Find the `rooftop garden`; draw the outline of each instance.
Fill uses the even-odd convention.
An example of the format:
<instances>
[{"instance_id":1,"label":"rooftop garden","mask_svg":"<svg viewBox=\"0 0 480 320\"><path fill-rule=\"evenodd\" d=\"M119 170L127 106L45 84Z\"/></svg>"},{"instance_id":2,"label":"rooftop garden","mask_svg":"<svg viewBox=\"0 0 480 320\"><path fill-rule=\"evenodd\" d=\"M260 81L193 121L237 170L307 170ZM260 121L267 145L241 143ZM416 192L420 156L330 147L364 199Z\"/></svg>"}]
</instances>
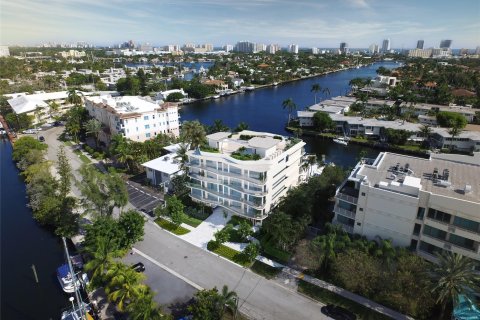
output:
<instances>
[{"instance_id":1,"label":"rooftop garden","mask_svg":"<svg viewBox=\"0 0 480 320\"><path fill-rule=\"evenodd\" d=\"M200 150L205 152L216 153L220 153L220 151L216 148L214 148L210 146L205 144L205 145L200 146Z\"/></svg>"},{"instance_id":2,"label":"rooftop garden","mask_svg":"<svg viewBox=\"0 0 480 320\"><path fill-rule=\"evenodd\" d=\"M241 147L236 151L231 154L231 157L235 159L244 161L255 160L260 160L261 158L262 157L258 154L248 154L245 147Z\"/></svg>"}]
</instances>

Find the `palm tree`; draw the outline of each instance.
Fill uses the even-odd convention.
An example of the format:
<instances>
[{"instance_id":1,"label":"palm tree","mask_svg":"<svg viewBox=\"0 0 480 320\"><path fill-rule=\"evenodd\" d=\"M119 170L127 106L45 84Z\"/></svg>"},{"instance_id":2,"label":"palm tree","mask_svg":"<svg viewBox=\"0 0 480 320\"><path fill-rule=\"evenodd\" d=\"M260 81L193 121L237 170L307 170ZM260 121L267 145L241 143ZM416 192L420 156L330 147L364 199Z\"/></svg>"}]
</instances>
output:
<instances>
[{"instance_id":1,"label":"palm tree","mask_svg":"<svg viewBox=\"0 0 480 320\"><path fill-rule=\"evenodd\" d=\"M434 286L431 291L432 293L436 294L436 302L442 306L442 313L440 318L442 318L447 304L452 304L458 299L458 295L462 294L469 295L475 292L480 292L480 277L474 269L478 263L471 259L462 255L450 252L436 255L439 259L438 264L433 266L432 275Z\"/></svg>"},{"instance_id":2,"label":"palm tree","mask_svg":"<svg viewBox=\"0 0 480 320\"><path fill-rule=\"evenodd\" d=\"M132 149L128 143L124 143L117 146L115 156L118 162L123 164L126 165L128 170L130 171L131 169L130 163L134 160L134 153Z\"/></svg>"},{"instance_id":3,"label":"palm tree","mask_svg":"<svg viewBox=\"0 0 480 320\"><path fill-rule=\"evenodd\" d=\"M82 103L82 99L80 95L78 95L76 90L74 89L69 89L68 91L68 95L66 100L67 102L75 105L79 105Z\"/></svg>"},{"instance_id":4,"label":"palm tree","mask_svg":"<svg viewBox=\"0 0 480 320\"><path fill-rule=\"evenodd\" d=\"M220 315L222 316L219 318L223 318L224 313L227 308L234 314L235 319L238 307L238 296L236 292L228 290L228 286L224 285L220 296L221 310Z\"/></svg>"},{"instance_id":5,"label":"palm tree","mask_svg":"<svg viewBox=\"0 0 480 320\"><path fill-rule=\"evenodd\" d=\"M122 254L118 251L111 248L115 248L112 244L112 239L101 237L96 239L94 245L88 246L84 248L85 252L89 254L92 258L85 265L85 270L92 272L91 280L92 284L97 283L103 283L105 275L107 270L112 263L113 262L113 258L118 257Z\"/></svg>"},{"instance_id":6,"label":"palm tree","mask_svg":"<svg viewBox=\"0 0 480 320\"><path fill-rule=\"evenodd\" d=\"M321 88L320 84L316 83L312 85L311 92L314 92L314 102L316 105L317 101L317 94L322 91L322 86Z\"/></svg>"},{"instance_id":7,"label":"palm tree","mask_svg":"<svg viewBox=\"0 0 480 320\"><path fill-rule=\"evenodd\" d=\"M220 132L229 131L230 129L221 121L223 120L218 119L216 121L215 119L213 124L209 129L209 133L213 133Z\"/></svg>"},{"instance_id":8,"label":"palm tree","mask_svg":"<svg viewBox=\"0 0 480 320\"><path fill-rule=\"evenodd\" d=\"M335 246L337 235L334 230L327 233L329 234L317 237L313 240L312 244L315 249L320 251L320 264L323 271L328 272L332 263L336 257Z\"/></svg>"},{"instance_id":9,"label":"palm tree","mask_svg":"<svg viewBox=\"0 0 480 320\"><path fill-rule=\"evenodd\" d=\"M144 277L143 275L128 267L121 263L114 263L107 272L107 275L109 282L105 289L106 292L109 299L117 304L120 311L124 311L127 304L134 300L140 290L142 290L139 283Z\"/></svg>"},{"instance_id":10,"label":"palm tree","mask_svg":"<svg viewBox=\"0 0 480 320\"><path fill-rule=\"evenodd\" d=\"M330 91L328 87L326 87L322 89L322 93L324 94L325 98L329 96L330 96L331 92L330 94Z\"/></svg>"},{"instance_id":11,"label":"palm tree","mask_svg":"<svg viewBox=\"0 0 480 320\"><path fill-rule=\"evenodd\" d=\"M186 172L187 174L188 170L187 164L189 159L188 158L187 151L188 153L188 145L183 143L181 143L178 149L177 149L175 158L179 160L180 164L180 169L185 172Z\"/></svg>"},{"instance_id":12,"label":"palm tree","mask_svg":"<svg viewBox=\"0 0 480 320\"><path fill-rule=\"evenodd\" d=\"M153 294L148 286L141 285L138 289L135 297L133 302L127 306L127 310L132 320L156 320L165 319L165 318L160 307L158 307L153 299Z\"/></svg>"},{"instance_id":13,"label":"palm tree","mask_svg":"<svg viewBox=\"0 0 480 320\"><path fill-rule=\"evenodd\" d=\"M102 128L102 123L95 119L90 119L84 126L85 130L86 128L86 133L92 135L95 139L95 146L98 147L98 141L99 133L101 132Z\"/></svg>"},{"instance_id":14,"label":"palm tree","mask_svg":"<svg viewBox=\"0 0 480 320\"><path fill-rule=\"evenodd\" d=\"M392 262L396 255L396 250L392 243L391 239L383 239L379 236L376 237L378 246L376 251L376 255L381 258L385 261L388 267L390 267Z\"/></svg>"},{"instance_id":15,"label":"palm tree","mask_svg":"<svg viewBox=\"0 0 480 320\"><path fill-rule=\"evenodd\" d=\"M248 124L244 122L240 122L237 126L234 131L236 132L240 132L244 130L248 130L249 126Z\"/></svg>"},{"instance_id":16,"label":"palm tree","mask_svg":"<svg viewBox=\"0 0 480 320\"><path fill-rule=\"evenodd\" d=\"M462 131L461 127L455 124L452 124L452 125L448 132L452 137L451 139L452 139L450 146L450 150L453 150L454 146L454 138L459 135Z\"/></svg>"},{"instance_id":17,"label":"palm tree","mask_svg":"<svg viewBox=\"0 0 480 320\"><path fill-rule=\"evenodd\" d=\"M190 144L190 149L194 149L206 142L206 136L205 129L202 124L196 120L194 121L187 121L182 124L181 131L181 140Z\"/></svg>"},{"instance_id":18,"label":"palm tree","mask_svg":"<svg viewBox=\"0 0 480 320\"><path fill-rule=\"evenodd\" d=\"M420 127L419 134L425 139L423 140L428 141L429 138L432 132L432 130L430 126L428 125L423 125Z\"/></svg>"},{"instance_id":19,"label":"palm tree","mask_svg":"<svg viewBox=\"0 0 480 320\"><path fill-rule=\"evenodd\" d=\"M49 111L48 111L50 118L57 120L57 117L60 106L55 102L54 101L49 104Z\"/></svg>"},{"instance_id":20,"label":"palm tree","mask_svg":"<svg viewBox=\"0 0 480 320\"><path fill-rule=\"evenodd\" d=\"M292 99L293 98L288 98L282 102L282 106L284 110L287 109L289 113L288 121L288 125L290 123L291 113L298 108L297 107L297 106Z\"/></svg>"}]
</instances>

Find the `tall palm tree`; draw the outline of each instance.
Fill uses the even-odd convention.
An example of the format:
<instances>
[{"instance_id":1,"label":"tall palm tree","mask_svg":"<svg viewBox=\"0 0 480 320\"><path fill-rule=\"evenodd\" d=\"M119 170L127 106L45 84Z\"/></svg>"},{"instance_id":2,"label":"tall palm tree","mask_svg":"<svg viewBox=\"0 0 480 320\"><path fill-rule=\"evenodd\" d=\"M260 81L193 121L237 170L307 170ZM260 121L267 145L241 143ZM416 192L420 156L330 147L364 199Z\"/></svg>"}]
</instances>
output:
<instances>
[{"instance_id":1,"label":"tall palm tree","mask_svg":"<svg viewBox=\"0 0 480 320\"><path fill-rule=\"evenodd\" d=\"M180 169L183 171L187 173L188 169L187 164L189 159L188 158L187 152L188 150L188 145L184 143L181 143L178 149L177 149L175 158L179 160L180 164Z\"/></svg>"},{"instance_id":2,"label":"tall palm tree","mask_svg":"<svg viewBox=\"0 0 480 320\"><path fill-rule=\"evenodd\" d=\"M450 252L440 254L436 254L439 260L437 265L434 265L431 273L434 286L432 289L432 293L436 294L436 302L442 306L442 313L440 318L442 318L446 308L447 304L450 305L457 301L459 294L471 295L474 292L480 292L480 277L474 268L478 263L471 259L462 255Z\"/></svg>"},{"instance_id":3,"label":"tall palm tree","mask_svg":"<svg viewBox=\"0 0 480 320\"><path fill-rule=\"evenodd\" d=\"M432 132L432 130L430 126L428 125L422 125L419 130L419 134L423 137L424 137L425 142L426 140L427 142Z\"/></svg>"},{"instance_id":4,"label":"tall palm tree","mask_svg":"<svg viewBox=\"0 0 480 320\"><path fill-rule=\"evenodd\" d=\"M50 118L57 120L59 108L61 107L54 101L49 104L49 111L48 111Z\"/></svg>"},{"instance_id":5,"label":"tall palm tree","mask_svg":"<svg viewBox=\"0 0 480 320\"><path fill-rule=\"evenodd\" d=\"M86 133L92 135L94 138L96 147L98 147L98 141L99 133L101 132L102 128L102 123L95 119L91 119L87 121L87 122L84 126L85 130L86 128Z\"/></svg>"},{"instance_id":6,"label":"tall palm tree","mask_svg":"<svg viewBox=\"0 0 480 320\"><path fill-rule=\"evenodd\" d=\"M449 130L448 129L448 133L452 136L451 140L452 139L450 146L450 150L453 150L454 146L454 144L453 142L455 137L459 135L462 131L461 127L455 124L453 124Z\"/></svg>"},{"instance_id":7,"label":"tall palm tree","mask_svg":"<svg viewBox=\"0 0 480 320\"><path fill-rule=\"evenodd\" d=\"M385 261L388 267L390 267L392 262L396 255L396 250L392 243L391 239L383 239L379 236L376 237L378 246L376 252L377 256Z\"/></svg>"},{"instance_id":8,"label":"tall palm tree","mask_svg":"<svg viewBox=\"0 0 480 320\"><path fill-rule=\"evenodd\" d=\"M330 94L330 91L328 87L326 87L322 89L322 92L325 97L325 98L329 96L330 96L331 92Z\"/></svg>"},{"instance_id":9,"label":"tall palm tree","mask_svg":"<svg viewBox=\"0 0 480 320\"><path fill-rule=\"evenodd\" d=\"M69 89L67 94L68 94L66 101L69 103L76 105L80 105L82 103L82 99L80 95L78 95L77 91L74 89Z\"/></svg>"},{"instance_id":10,"label":"tall palm tree","mask_svg":"<svg viewBox=\"0 0 480 320\"><path fill-rule=\"evenodd\" d=\"M128 143L125 143L120 145L116 148L116 152L115 156L118 162L123 164L127 166L127 169L130 171L132 169L130 164L134 159L134 153L132 149Z\"/></svg>"},{"instance_id":11,"label":"tall palm tree","mask_svg":"<svg viewBox=\"0 0 480 320\"><path fill-rule=\"evenodd\" d=\"M209 131L209 133L213 133L220 132L228 131L231 129L225 125L222 120L218 119L216 120L214 120L214 122L212 126L210 126Z\"/></svg>"},{"instance_id":12,"label":"tall palm tree","mask_svg":"<svg viewBox=\"0 0 480 320\"><path fill-rule=\"evenodd\" d=\"M220 314L222 319L224 314L227 307L234 315L235 319L238 307L238 296L236 292L228 290L228 286L224 285L220 296L221 310Z\"/></svg>"},{"instance_id":13,"label":"tall palm tree","mask_svg":"<svg viewBox=\"0 0 480 320\"><path fill-rule=\"evenodd\" d=\"M194 149L206 142L206 136L205 129L201 123L196 120L194 121L187 121L182 124L181 131L181 135L180 137L182 141L190 144L190 149Z\"/></svg>"},{"instance_id":14,"label":"tall palm tree","mask_svg":"<svg viewBox=\"0 0 480 320\"><path fill-rule=\"evenodd\" d=\"M144 277L143 275L128 267L121 263L114 263L107 272L107 276L109 280L105 290L109 299L117 304L118 308L122 311L124 311L126 306L136 297L142 285L139 284Z\"/></svg>"},{"instance_id":15,"label":"tall palm tree","mask_svg":"<svg viewBox=\"0 0 480 320\"><path fill-rule=\"evenodd\" d=\"M314 84L313 84L311 88L311 92L314 92L314 102L316 105L317 101L317 94L322 91L322 86L321 88L320 84L316 83Z\"/></svg>"},{"instance_id":16,"label":"tall palm tree","mask_svg":"<svg viewBox=\"0 0 480 320\"><path fill-rule=\"evenodd\" d=\"M294 102L292 98L288 98L282 102L282 106L284 110L287 109L289 113L288 116L289 114L288 120L288 124L290 123L291 115L292 112L297 109L297 105Z\"/></svg>"},{"instance_id":17,"label":"tall palm tree","mask_svg":"<svg viewBox=\"0 0 480 320\"><path fill-rule=\"evenodd\" d=\"M248 130L249 126L248 124L244 122L240 122L237 126L234 131L236 132L240 132L244 130Z\"/></svg>"}]
</instances>

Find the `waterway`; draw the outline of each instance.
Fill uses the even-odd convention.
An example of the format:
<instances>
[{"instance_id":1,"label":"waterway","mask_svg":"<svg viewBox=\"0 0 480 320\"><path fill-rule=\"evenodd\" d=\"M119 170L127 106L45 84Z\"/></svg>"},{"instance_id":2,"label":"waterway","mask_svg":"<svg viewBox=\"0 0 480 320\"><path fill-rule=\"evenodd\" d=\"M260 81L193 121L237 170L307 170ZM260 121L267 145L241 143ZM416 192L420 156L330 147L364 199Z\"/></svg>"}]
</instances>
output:
<instances>
[{"instance_id":1,"label":"waterway","mask_svg":"<svg viewBox=\"0 0 480 320\"><path fill-rule=\"evenodd\" d=\"M395 62L380 62L357 69L351 69L316 77L308 78L271 87L266 87L252 91L219 98L219 99L201 101L182 106L181 114L181 121L199 120L203 124L212 124L215 119L221 119L223 123L232 128L241 122L247 123L252 130L288 135L285 129L285 125L288 120L288 111L282 109L282 103L286 98L291 98L297 106L297 110L303 110L314 103L314 95L311 91L312 85L317 83L323 88L328 88L331 96L344 95L349 91L349 81L356 77L375 77L377 69L381 66L392 69L400 65ZM326 161L348 167L353 166L358 160L357 155L363 148L369 157L373 157L378 154L378 150L354 145L345 146L336 144L331 141L318 138L303 137L307 144L306 151L310 153L316 153L320 160L324 155ZM317 102L327 97L317 94Z\"/></svg>"},{"instance_id":2,"label":"waterway","mask_svg":"<svg viewBox=\"0 0 480 320\"><path fill-rule=\"evenodd\" d=\"M1 285L0 293L1 307L0 319L10 320L49 319L59 319L61 310L69 305L68 297L61 289L56 278L55 272L57 267L64 263L64 258L60 239L51 232L38 225L33 219L31 210L26 206L28 202L26 195L25 185L11 158L12 148L9 140L0 140L0 229L1 259L0 263ZM31 267L34 263L40 283L36 283Z\"/></svg>"}]
</instances>

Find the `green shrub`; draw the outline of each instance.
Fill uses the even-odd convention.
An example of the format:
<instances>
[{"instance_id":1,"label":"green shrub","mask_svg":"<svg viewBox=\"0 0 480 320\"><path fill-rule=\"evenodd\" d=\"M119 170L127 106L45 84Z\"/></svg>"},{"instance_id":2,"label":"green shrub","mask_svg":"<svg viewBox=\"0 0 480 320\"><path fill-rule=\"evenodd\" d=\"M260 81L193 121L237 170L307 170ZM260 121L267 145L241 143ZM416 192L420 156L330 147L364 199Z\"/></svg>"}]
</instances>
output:
<instances>
[{"instance_id":1,"label":"green shrub","mask_svg":"<svg viewBox=\"0 0 480 320\"><path fill-rule=\"evenodd\" d=\"M248 260L246 256L240 252L226 246L222 244L219 244L214 241L210 241L207 245L207 249L219 255L232 261L245 267L251 266L251 262L249 261Z\"/></svg>"},{"instance_id":2,"label":"green shrub","mask_svg":"<svg viewBox=\"0 0 480 320\"><path fill-rule=\"evenodd\" d=\"M191 231L187 229L180 226L178 226L171 222L167 220L161 218L157 218L155 221L158 225L164 229L169 231L177 235L182 235L186 234L190 232Z\"/></svg>"},{"instance_id":3,"label":"green shrub","mask_svg":"<svg viewBox=\"0 0 480 320\"><path fill-rule=\"evenodd\" d=\"M259 261L255 261L251 267L250 269L254 272L266 278L267 279L271 279L273 278L281 272L282 271L278 268L273 267Z\"/></svg>"}]
</instances>

